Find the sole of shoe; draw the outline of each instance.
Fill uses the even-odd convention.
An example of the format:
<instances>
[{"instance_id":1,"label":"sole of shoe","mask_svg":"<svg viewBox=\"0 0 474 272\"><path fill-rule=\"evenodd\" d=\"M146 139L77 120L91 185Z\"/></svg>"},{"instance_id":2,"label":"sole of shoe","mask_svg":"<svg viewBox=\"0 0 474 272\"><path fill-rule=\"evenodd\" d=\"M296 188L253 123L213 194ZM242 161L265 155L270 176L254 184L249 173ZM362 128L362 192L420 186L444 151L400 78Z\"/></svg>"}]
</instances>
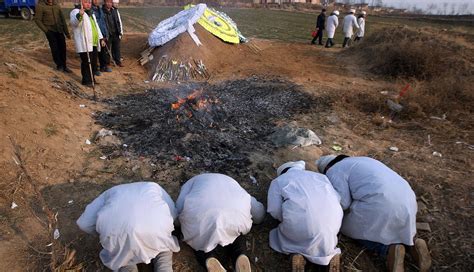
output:
<instances>
[{"instance_id":1,"label":"sole of shoe","mask_svg":"<svg viewBox=\"0 0 474 272\"><path fill-rule=\"evenodd\" d=\"M212 257L206 260L206 267L208 272L226 272L226 270L216 258Z\"/></svg>"},{"instance_id":2,"label":"sole of shoe","mask_svg":"<svg viewBox=\"0 0 474 272\"><path fill-rule=\"evenodd\" d=\"M335 255L335 257L334 255L329 264L329 272L339 272L340 270L340 259L341 255L339 254Z\"/></svg>"},{"instance_id":3,"label":"sole of shoe","mask_svg":"<svg viewBox=\"0 0 474 272\"><path fill-rule=\"evenodd\" d=\"M391 272L404 272L404 267L405 247L402 245L392 245L390 249L389 250L389 255L391 255L391 251L393 255L394 256L389 256L390 259L393 259L393 263L389 264L391 263L389 262L388 270Z\"/></svg>"},{"instance_id":4,"label":"sole of shoe","mask_svg":"<svg viewBox=\"0 0 474 272\"><path fill-rule=\"evenodd\" d=\"M430 271L432 261L431 258L428 247L426 243L423 239L416 239L415 242L415 247L416 253L418 256L418 261L419 271L422 272L426 272Z\"/></svg>"},{"instance_id":5,"label":"sole of shoe","mask_svg":"<svg viewBox=\"0 0 474 272\"><path fill-rule=\"evenodd\" d=\"M251 266L249 258L245 255L242 254L237 258L235 266L235 272L251 272Z\"/></svg>"},{"instance_id":6,"label":"sole of shoe","mask_svg":"<svg viewBox=\"0 0 474 272\"><path fill-rule=\"evenodd\" d=\"M292 256L291 259L292 272L304 272L306 261L303 256L299 254L296 254Z\"/></svg>"}]
</instances>

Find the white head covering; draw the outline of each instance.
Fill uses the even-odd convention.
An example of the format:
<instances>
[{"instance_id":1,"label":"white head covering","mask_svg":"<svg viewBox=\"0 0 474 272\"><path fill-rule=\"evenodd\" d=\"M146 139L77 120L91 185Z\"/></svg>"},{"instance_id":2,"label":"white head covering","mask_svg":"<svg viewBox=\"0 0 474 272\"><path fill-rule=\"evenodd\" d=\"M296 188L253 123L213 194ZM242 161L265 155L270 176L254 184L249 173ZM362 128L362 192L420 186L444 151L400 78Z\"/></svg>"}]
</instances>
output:
<instances>
[{"instance_id":1,"label":"white head covering","mask_svg":"<svg viewBox=\"0 0 474 272\"><path fill-rule=\"evenodd\" d=\"M324 173L323 172L329 163L337 157L334 155L325 155L327 156L322 156L315 162L318 168L318 170L320 173Z\"/></svg>"},{"instance_id":2,"label":"white head covering","mask_svg":"<svg viewBox=\"0 0 474 272\"><path fill-rule=\"evenodd\" d=\"M362 15L366 15L367 14L366 11L362 11L361 13Z\"/></svg>"},{"instance_id":3,"label":"white head covering","mask_svg":"<svg viewBox=\"0 0 474 272\"><path fill-rule=\"evenodd\" d=\"M333 12L336 16L339 16L339 10L338 12L337 10Z\"/></svg>"},{"instance_id":4,"label":"white head covering","mask_svg":"<svg viewBox=\"0 0 474 272\"><path fill-rule=\"evenodd\" d=\"M292 161L285 163L278 168L277 171L277 176L280 176L283 171L287 168L296 168L301 170L305 170L305 162L303 161L290 162Z\"/></svg>"},{"instance_id":5,"label":"white head covering","mask_svg":"<svg viewBox=\"0 0 474 272\"><path fill-rule=\"evenodd\" d=\"M356 12L355 9L351 9L350 8L349 13L355 13Z\"/></svg>"}]
</instances>

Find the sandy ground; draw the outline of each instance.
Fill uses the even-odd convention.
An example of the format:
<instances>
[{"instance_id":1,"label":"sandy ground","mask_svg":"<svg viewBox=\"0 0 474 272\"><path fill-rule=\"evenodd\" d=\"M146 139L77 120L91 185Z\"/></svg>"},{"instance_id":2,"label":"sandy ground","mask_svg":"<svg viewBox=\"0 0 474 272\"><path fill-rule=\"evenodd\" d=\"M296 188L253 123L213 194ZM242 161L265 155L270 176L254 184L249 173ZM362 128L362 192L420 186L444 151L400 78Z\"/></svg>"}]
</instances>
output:
<instances>
[{"instance_id":1,"label":"sandy ground","mask_svg":"<svg viewBox=\"0 0 474 272\"><path fill-rule=\"evenodd\" d=\"M179 191L179 183L166 182L167 179L179 180L182 170L151 174L147 157L119 157L106 160L100 159L101 151L95 144L85 144L101 128L94 120L94 112L108 109L103 99L126 94L140 93L147 89L168 86L164 83L145 83L149 72L136 61L146 41L146 34L130 33L123 40L124 68L119 68L98 78L97 93L99 101L91 101L92 89L80 86L79 60L73 52L73 43L68 41L68 62L74 74L64 74L54 70L48 47L39 47L33 50L10 49L0 48L0 210L0 266L8 271L35 271L72 268L90 271L105 270L98 258L100 247L97 238L85 235L76 227L75 222L87 203L104 190L116 184L145 179L151 179L162 184L175 199ZM316 169L312 164L321 154L334 153L332 147L335 143L343 148L342 153L353 155L367 155L381 160L397 171L410 182L419 199L418 222L430 223L431 231L420 231L419 235L427 240L433 256L433 265L437 271L472 271L472 191L472 151L466 146L474 142L472 131L472 115L457 116L470 125L459 126L457 120L448 115L445 121L426 117L405 117L391 124L386 122L389 112L382 102L385 98L381 91L393 93L404 86L402 82L385 80L362 70L348 57L341 56L339 47L329 50L307 44L294 44L265 40L253 40L260 49L257 53L244 45L236 46L231 54L218 56L209 62L210 84L253 76L270 77L277 76L296 83L319 101L309 113L293 117L299 126L313 129L323 140L322 146L275 149L271 154L248 154L252 164L248 167L260 177L258 186L239 180L247 190L265 203L268 186L275 174L275 167L287 160L305 159L310 169ZM250 254L257 271L289 271L289 257L274 252L267 246L268 231L277 224L268 218L263 225L254 227L248 238ZM347 238L341 237L340 247L343 251L343 267L349 271L384 271L383 261L367 253ZM175 255L174 266L176 271L196 271L200 269L195 261L191 250L183 244L181 252ZM414 272L417 266L408 259L407 269ZM59 239L53 239L53 232L56 227L60 233ZM389 151L390 146L398 146L399 152ZM65 250L77 251L75 257ZM433 156L433 152L442 153L441 157ZM12 202L19 206L12 210Z\"/></svg>"}]
</instances>

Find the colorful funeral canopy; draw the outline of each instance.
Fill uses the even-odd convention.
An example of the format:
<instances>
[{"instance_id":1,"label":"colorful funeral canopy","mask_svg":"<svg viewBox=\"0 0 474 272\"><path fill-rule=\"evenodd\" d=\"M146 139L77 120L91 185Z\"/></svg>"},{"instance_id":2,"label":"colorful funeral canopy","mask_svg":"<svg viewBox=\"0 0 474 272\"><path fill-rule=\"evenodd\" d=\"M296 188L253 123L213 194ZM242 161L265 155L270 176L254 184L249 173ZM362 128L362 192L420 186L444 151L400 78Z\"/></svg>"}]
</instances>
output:
<instances>
[{"instance_id":1,"label":"colorful funeral canopy","mask_svg":"<svg viewBox=\"0 0 474 272\"><path fill-rule=\"evenodd\" d=\"M239 34L236 26L234 22L226 15L213 9L206 8L204 13L198 21L198 23L208 31L221 39L226 42L232 43L236 43L236 44L240 42ZM192 5L188 5L184 7L186 11L187 10L195 7Z\"/></svg>"},{"instance_id":2,"label":"colorful funeral canopy","mask_svg":"<svg viewBox=\"0 0 474 272\"><path fill-rule=\"evenodd\" d=\"M200 22L207 9L206 4L199 4L182 11L171 17L160 22L156 28L152 32L149 37L148 42L151 47L161 46L176 37L180 34L187 31L198 46L201 44L198 38L195 34L195 30L193 26L199 19Z\"/></svg>"}]
</instances>

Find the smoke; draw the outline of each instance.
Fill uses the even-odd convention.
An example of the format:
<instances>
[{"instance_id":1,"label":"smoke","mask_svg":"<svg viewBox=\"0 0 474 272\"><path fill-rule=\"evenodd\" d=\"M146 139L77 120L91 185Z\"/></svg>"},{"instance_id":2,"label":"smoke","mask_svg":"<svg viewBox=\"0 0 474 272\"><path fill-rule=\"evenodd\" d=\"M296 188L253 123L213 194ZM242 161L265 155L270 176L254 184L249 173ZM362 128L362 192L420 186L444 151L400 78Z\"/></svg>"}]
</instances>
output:
<instances>
[{"instance_id":1,"label":"smoke","mask_svg":"<svg viewBox=\"0 0 474 272\"><path fill-rule=\"evenodd\" d=\"M470 15L474 14L474 1L470 0L400 0L343 0L336 2L341 2L354 4L361 3L367 3L371 6L379 6L396 8L401 9L406 9L412 12L435 15Z\"/></svg>"}]
</instances>

